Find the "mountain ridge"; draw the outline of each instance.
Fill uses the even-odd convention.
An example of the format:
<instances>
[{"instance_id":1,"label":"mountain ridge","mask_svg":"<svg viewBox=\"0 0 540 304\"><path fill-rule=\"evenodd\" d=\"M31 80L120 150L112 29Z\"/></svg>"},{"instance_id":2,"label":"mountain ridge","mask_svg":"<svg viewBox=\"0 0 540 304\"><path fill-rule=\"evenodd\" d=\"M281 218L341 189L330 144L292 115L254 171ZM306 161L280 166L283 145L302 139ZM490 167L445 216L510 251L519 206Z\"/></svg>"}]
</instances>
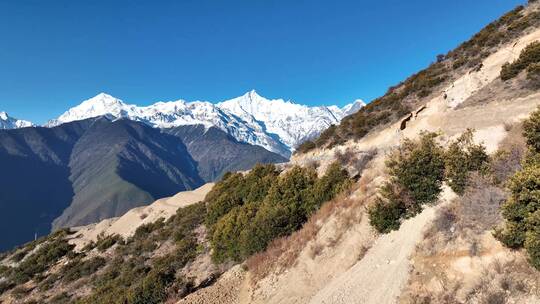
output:
<instances>
[{"instance_id":1,"label":"mountain ridge","mask_svg":"<svg viewBox=\"0 0 540 304\"><path fill-rule=\"evenodd\" d=\"M15 129L34 126L34 124L29 121L18 119L10 116L7 112L1 111L0 112L0 130L7 129Z\"/></svg>"},{"instance_id":2,"label":"mountain ridge","mask_svg":"<svg viewBox=\"0 0 540 304\"><path fill-rule=\"evenodd\" d=\"M183 100L159 102L146 106L139 106L127 103L106 93L101 93L71 108L57 118L49 121L47 127L57 126L63 123L101 116L108 115L115 119L124 118L145 123L153 127L165 129L186 125L203 125L207 128L215 126L234 137L238 141L260 146L270 151L289 157L292 151L305 140L318 136L322 131L331 125L339 123L342 118L355 112L365 105L360 99L356 100L352 103L340 108L336 106L315 106L311 107L280 99L268 99L259 95L254 89L241 96L218 103L204 101L194 101L190 102Z\"/></svg>"}]
</instances>

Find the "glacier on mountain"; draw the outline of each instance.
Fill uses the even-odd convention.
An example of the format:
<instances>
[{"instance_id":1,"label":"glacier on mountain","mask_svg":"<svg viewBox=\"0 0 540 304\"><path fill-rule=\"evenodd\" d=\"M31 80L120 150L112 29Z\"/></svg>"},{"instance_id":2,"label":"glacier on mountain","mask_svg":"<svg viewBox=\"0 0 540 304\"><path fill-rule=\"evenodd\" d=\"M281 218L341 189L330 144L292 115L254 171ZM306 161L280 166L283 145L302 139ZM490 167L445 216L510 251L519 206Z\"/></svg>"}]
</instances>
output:
<instances>
[{"instance_id":1,"label":"glacier on mountain","mask_svg":"<svg viewBox=\"0 0 540 304\"><path fill-rule=\"evenodd\" d=\"M10 116L7 113L2 111L1 113L0 111L0 129L14 129L28 127L34 126L31 122L24 120L17 119Z\"/></svg>"},{"instance_id":2,"label":"glacier on mountain","mask_svg":"<svg viewBox=\"0 0 540 304\"><path fill-rule=\"evenodd\" d=\"M259 95L253 90L239 97L221 102L216 104L203 101L187 102L183 100L160 102L147 106L138 106L125 103L121 100L107 94L103 93L84 101L79 105L70 109L56 119L49 121L46 126L52 127L68 122L106 115L118 119L124 118L145 123L157 128L170 128L185 125L201 124L208 128L214 126L223 130L239 141L261 146L270 151L289 157L296 147L306 140L317 136L332 124L337 124L342 118L355 112L365 105L360 99L341 108L334 106L320 106L310 107L279 99L270 100Z\"/></svg>"}]
</instances>

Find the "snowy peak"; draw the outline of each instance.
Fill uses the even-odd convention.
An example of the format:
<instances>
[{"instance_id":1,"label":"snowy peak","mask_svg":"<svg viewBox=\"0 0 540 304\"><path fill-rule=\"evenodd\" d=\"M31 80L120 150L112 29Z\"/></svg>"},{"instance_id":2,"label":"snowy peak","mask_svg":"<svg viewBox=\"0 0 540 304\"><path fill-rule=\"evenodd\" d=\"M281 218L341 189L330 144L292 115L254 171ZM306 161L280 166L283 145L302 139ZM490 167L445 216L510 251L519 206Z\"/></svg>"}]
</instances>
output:
<instances>
[{"instance_id":1,"label":"snowy peak","mask_svg":"<svg viewBox=\"0 0 540 304\"><path fill-rule=\"evenodd\" d=\"M304 141L316 137L324 130L333 124L338 124L342 118L355 112L365 105L360 99L342 108L335 106L319 106L311 107L280 99L269 100L259 95L253 90L242 96L216 104L220 107L240 117L245 120L259 124L261 128L268 132L279 136L280 140L292 150Z\"/></svg>"},{"instance_id":2,"label":"snowy peak","mask_svg":"<svg viewBox=\"0 0 540 304\"><path fill-rule=\"evenodd\" d=\"M207 128L216 127L228 133L239 141L261 146L270 151L278 153L286 157L290 156L294 148L306 140L317 136L332 124L337 124L345 116L357 111L364 103L360 101L350 104L342 108L335 106L310 107L281 99L268 99L259 95L256 91L252 90L239 97L215 104L203 101L188 102L181 100L155 103L148 106L138 106L125 103L121 100L105 93L101 93L70 109L56 119L49 122L46 126L54 126L64 123L106 115L117 119L124 118L142 122L157 128L170 128L185 125L192 125L201 124Z\"/></svg>"},{"instance_id":3,"label":"snowy peak","mask_svg":"<svg viewBox=\"0 0 540 304\"><path fill-rule=\"evenodd\" d=\"M46 126L54 126L73 121L76 121L106 115L111 115L117 118L122 118L128 116L131 111L135 108L135 106L127 105L123 101L105 93L100 93L94 97L84 101L77 106L70 109L56 119L49 122Z\"/></svg>"},{"instance_id":4,"label":"snowy peak","mask_svg":"<svg viewBox=\"0 0 540 304\"><path fill-rule=\"evenodd\" d=\"M364 101L360 99L358 99L353 102L353 103L348 104L342 108L343 117L353 114L360 110L360 109L366 105Z\"/></svg>"},{"instance_id":5,"label":"snowy peak","mask_svg":"<svg viewBox=\"0 0 540 304\"><path fill-rule=\"evenodd\" d=\"M6 112L2 111L0 111L0 129L14 129L28 127L34 126L31 122L24 120L20 120L9 116Z\"/></svg>"}]
</instances>

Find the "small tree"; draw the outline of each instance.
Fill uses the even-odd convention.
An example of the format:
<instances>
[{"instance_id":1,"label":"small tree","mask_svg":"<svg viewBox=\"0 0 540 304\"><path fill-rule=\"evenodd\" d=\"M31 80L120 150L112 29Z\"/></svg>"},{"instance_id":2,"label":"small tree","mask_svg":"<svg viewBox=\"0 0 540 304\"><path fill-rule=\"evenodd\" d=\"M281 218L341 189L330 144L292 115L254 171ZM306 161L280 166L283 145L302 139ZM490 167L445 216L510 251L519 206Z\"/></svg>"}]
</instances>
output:
<instances>
[{"instance_id":1,"label":"small tree","mask_svg":"<svg viewBox=\"0 0 540 304\"><path fill-rule=\"evenodd\" d=\"M405 139L401 145L389 158L386 163L389 172L393 181L404 188L415 202L420 205L433 202L437 199L440 192L444 175L444 149L435 141L438 136L436 133L423 132L418 141L413 141L409 139Z\"/></svg>"},{"instance_id":2,"label":"small tree","mask_svg":"<svg viewBox=\"0 0 540 304\"><path fill-rule=\"evenodd\" d=\"M450 144L445 154L445 178L448 184L457 194L461 195L463 194L468 183L468 179L470 172L480 170L484 164L486 164L488 160L488 156L483 145L475 145L473 139L473 130L469 129L456 140Z\"/></svg>"},{"instance_id":3,"label":"small tree","mask_svg":"<svg viewBox=\"0 0 540 304\"><path fill-rule=\"evenodd\" d=\"M523 134L526 139L527 145L535 152L540 154L540 107L536 111L532 113L528 119L523 122L523 128L524 132Z\"/></svg>"},{"instance_id":4,"label":"small tree","mask_svg":"<svg viewBox=\"0 0 540 304\"><path fill-rule=\"evenodd\" d=\"M436 142L437 134L424 132L417 141L407 139L403 141L399 148L392 152L387 159L386 164L391 178L379 191L379 197L368 210L371 225L380 232L385 233L399 228L402 219L413 216L420 212L424 204L431 203L437 199L441 189L444 176L444 149Z\"/></svg>"}]
</instances>

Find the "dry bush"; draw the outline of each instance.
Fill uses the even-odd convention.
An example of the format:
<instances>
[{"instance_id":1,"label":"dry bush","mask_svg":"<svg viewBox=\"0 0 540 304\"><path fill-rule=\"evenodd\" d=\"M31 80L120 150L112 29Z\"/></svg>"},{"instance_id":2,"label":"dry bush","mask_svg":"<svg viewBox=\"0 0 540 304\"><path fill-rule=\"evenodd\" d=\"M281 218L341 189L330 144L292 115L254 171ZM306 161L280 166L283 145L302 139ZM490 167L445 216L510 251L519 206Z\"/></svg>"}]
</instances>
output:
<instances>
[{"instance_id":1,"label":"dry bush","mask_svg":"<svg viewBox=\"0 0 540 304\"><path fill-rule=\"evenodd\" d=\"M310 257L311 259L315 259L318 256L323 252L325 246L318 241L316 241L311 245L310 250Z\"/></svg>"},{"instance_id":2,"label":"dry bush","mask_svg":"<svg viewBox=\"0 0 540 304\"><path fill-rule=\"evenodd\" d=\"M305 167L315 169L313 170L317 170L320 166L320 162L318 160L312 159L310 159L306 161Z\"/></svg>"},{"instance_id":3,"label":"dry bush","mask_svg":"<svg viewBox=\"0 0 540 304\"><path fill-rule=\"evenodd\" d=\"M469 245L469 250L471 255L476 255L481 251L479 238L485 232L490 230L501 223L502 219L499 212L499 207L505 199L507 194L503 188L493 185L489 179L476 173L470 175L470 185L462 196L455 199L449 204L440 208L430 228L425 232L424 239L424 244L419 250L425 254L434 254L444 249L451 242L460 238L466 241Z\"/></svg>"},{"instance_id":4,"label":"dry bush","mask_svg":"<svg viewBox=\"0 0 540 304\"><path fill-rule=\"evenodd\" d=\"M487 178L483 177L476 173L473 173L470 178L471 185L460 199L461 203L457 207L458 215L458 231L470 230L474 234L479 234L491 229L500 223L502 219L499 212L499 208L501 204L506 198L506 194L505 190L492 184Z\"/></svg>"},{"instance_id":5,"label":"dry bush","mask_svg":"<svg viewBox=\"0 0 540 304\"><path fill-rule=\"evenodd\" d=\"M500 184L504 183L511 176L516 172L521 169L521 162L527 150L526 141L522 134L523 133L522 124L512 126L508 134L499 145L499 149L496 154L492 158L490 168L491 168L490 173L495 183Z\"/></svg>"},{"instance_id":6,"label":"dry bush","mask_svg":"<svg viewBox=\"0 0 540 304\"><path fill-rule=\"evenodd\" d=\"M515 300L526 297L530 295L538 294L538 281L540 278L539 274L530 266L524 258L516 258L504 263L496 260L483 270L480 280L473 286L467 295L467 301L489 304L507 303L507 300L512 299L516 303L520 302Z\"/></svg>"},{"instance_id":7,"label":"dry bush","mask_svg":"<svg viewBox=\"0 0 540 304\"><path fill-rule=\"evenodd\" d=\"M348 168L350 175L354 177L359 178L370 162L377 154L377 149L372 149L365 151L360 151L356 152L351 148L349 147L342 151L339 150L335 152L335 157L338 162L343 166Z\"/></svg>"},{"instance_id":8,"label":"dry bush","mask_svg":"<svg viewBox=\"0 0 540 304\"><path fill-rule=\"evenodd\" d=\"M357 154L354 152L352 148L348 147L343 152L339 150L338 149L335 153L335 157L338 162L343 166L347 166L356 161L358 158Z\"/></svg>"}]
</instances>

